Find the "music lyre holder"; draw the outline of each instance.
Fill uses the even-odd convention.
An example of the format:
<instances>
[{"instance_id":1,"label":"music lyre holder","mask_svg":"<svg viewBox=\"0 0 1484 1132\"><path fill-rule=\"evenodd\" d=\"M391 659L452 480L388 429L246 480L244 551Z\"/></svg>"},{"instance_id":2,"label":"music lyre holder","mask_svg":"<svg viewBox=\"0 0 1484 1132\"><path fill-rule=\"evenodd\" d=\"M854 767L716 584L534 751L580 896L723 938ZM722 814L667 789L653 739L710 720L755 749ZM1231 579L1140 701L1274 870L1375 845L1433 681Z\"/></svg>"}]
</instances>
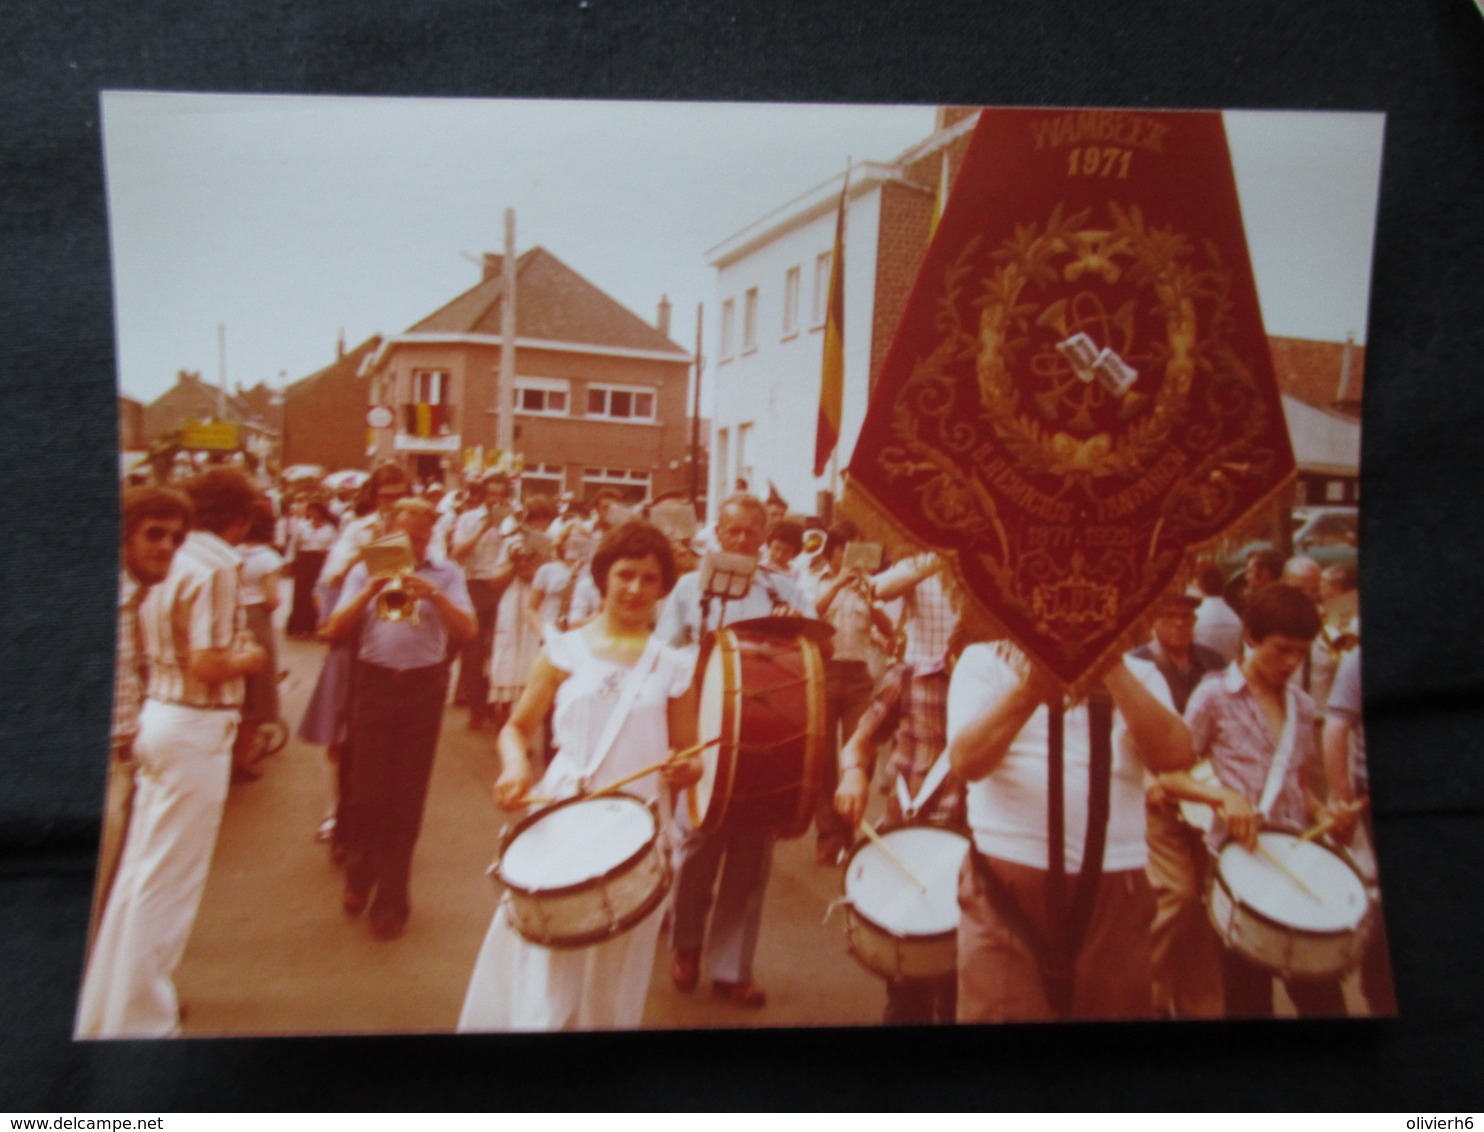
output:
<instances>
[{"instance_id":1,"label":"music lyre holder","mask_svg":"<svg viewBox=\"0 0 1484 1132\"><path fill-rule=\"evenodd\" d=\"M752 581L757 571L758 559L750 555L715 551L705 554L700 567L700 592L703 597L732 601L744 599L750 591Z\"/></svg>"}]
</instances>

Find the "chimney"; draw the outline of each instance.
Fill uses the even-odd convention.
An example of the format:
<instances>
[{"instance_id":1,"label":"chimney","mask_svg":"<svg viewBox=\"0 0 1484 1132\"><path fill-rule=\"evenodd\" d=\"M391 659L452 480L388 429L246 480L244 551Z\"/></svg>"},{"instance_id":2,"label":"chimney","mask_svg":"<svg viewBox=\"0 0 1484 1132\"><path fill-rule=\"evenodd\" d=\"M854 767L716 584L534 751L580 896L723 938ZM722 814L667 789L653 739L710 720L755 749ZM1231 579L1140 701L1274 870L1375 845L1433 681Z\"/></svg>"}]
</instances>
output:
<instances>
[{"instance_id":1,"label":"chimney","mask_svg":"<svg viewBox=\"0 0 1484 1132\"><path fill-rule=\"evenodd\" d=\"M1351 399L1350 388L1355 340L1354 331L1347 333L1342 360L1341 370L1336 397L1336 403L1343 404Z\"/></svg>"},{"instance_id":2,"label":"chimney","mask_svg":"<svg viewBox=\"0 0 1484 1132\"><path fill-rule=\"evenodd\" d=\"M483 253L482 282L486 282L500 276L503 271L502 255L491 253Z\"/></svg>"},{"instance_id":3,"label":"chimney","mask_svg":"<svg viewBox=\"0 0 1484 1132\"><path fill-rule=\"evenodd\" d=\"M670 334L671 320L671 305L666 295L662 295L658 305L657 320L656 325L661 334L668 338Z\"/></svg>"},{"instance_id":4,"label":"chimney","mask_svg":"<svg viewBox=\"0 0 1484 1132\"><path fill-rule=\"evenodd\" d=\"M342 326L338 331L337 346L337 361L341 360L345 357L346 353L345 330Z\"/></svg>"}]
</instances>

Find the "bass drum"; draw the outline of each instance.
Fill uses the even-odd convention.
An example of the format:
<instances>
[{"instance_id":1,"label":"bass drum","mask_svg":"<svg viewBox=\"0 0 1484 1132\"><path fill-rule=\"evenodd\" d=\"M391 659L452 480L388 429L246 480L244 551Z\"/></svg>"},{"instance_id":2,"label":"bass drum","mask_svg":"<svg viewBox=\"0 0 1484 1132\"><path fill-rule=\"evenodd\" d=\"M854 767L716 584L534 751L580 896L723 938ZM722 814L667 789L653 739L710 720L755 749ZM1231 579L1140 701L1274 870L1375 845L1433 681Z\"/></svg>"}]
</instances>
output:
<instances>
[{"instance_id":1,"label":"bass drum","mask_svg":"<svg viewBox=\"0 0 1484 1132\"><path fill-rule=\"evenodd\" d=\"M701 671L698 740L713 743L701 753L703 776L686 794L692 827L705 830L770 831L783 838L800 837L810 826L822 777L825 724L824 668L818 644L808 635L749 631L741 624L719 629Z\"/></svg>"},{"instance_id":2,"label":"bass drum","mask_svg":"<svg viewBox=\"0 0 1484 1132\"><path fill-rule=\"evenodd\" d=\"M848 950L867 970L891 982L954 978L957 967L957 931L960 917L957 896L958 877L971 842L965 835L939 826L907 825L881 831L882 842L921 884L916 886L874 841L862 840L853 850L845 866L842 895Z\"/></svg>"},{"instance_id":3,"label":"bass drum","mask_svg":"<svg viewBox=\"0 0 1484 1132\"><path fill-rule=\"evenodd\" d=\"M1224 845L1212 874L1208 894L1208 915L1224 945L1282 977L1331 977L1348 971L1360 963L1371 921L1371 906L1364 882L1352 864L1339 853L1286 832L1269 830L1259 833L1259 844L1271 857L1249 852L1235 841Z\"/></svg>"},{"instance_id":4,"label":"bass drum","mask_svg":"<svg viewBox=\"0 0 1484 1132\"><path fill-rule=\"evenodd\" d=\"M552 948L580 948L603 943L635 927L657 908L669 890L670 871L653 808L634 796L616 792L602 797L570 799L529 815L505 834L499 860L490 872L504 885L508 919L520 934L533 943Z\"/></svg>"}]
</instances>

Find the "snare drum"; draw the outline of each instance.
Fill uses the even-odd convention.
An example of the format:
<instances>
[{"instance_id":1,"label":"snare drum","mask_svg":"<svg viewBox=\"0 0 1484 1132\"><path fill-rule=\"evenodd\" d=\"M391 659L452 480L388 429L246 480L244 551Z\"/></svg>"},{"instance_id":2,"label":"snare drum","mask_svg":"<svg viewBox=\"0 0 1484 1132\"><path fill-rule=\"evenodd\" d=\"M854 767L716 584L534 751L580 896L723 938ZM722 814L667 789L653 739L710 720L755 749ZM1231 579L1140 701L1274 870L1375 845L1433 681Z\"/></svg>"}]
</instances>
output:
<instances>
[{"instance_id":1,"label":"snare drum","mask_svg":"<svg viewBox=\"0 0 1484 1132\"><path fill-rule=\"evenodd\" d=\"M1342 974L1360 963L1370 923L1370 903L1361 877L1348 859L1324 846L1288 833L1270 830L1259 833L1259 843L1312 891L1312 896L1261 853L1251 852L1231 841L1221 851L1208 888L1208 915L1225 946L1283 977L1328 977Z\"/></svg>"},{"instance_id":2,"label":"snare drum","mask_svg":"<svg viewBox=\"0 0 1484 1132\"><path fill-rule=\"evenodd\" d=\"M491 871L505 887L505 904L510 922L528 941L552 948L578 948L602 943L635 927L657 907L669 890L670 872L653 808L629 794L616 793L596 798L573 798L531 814L512 828L503 839L500 858Z\"/></svg>"},{"instance_id":3,"label":"snare drum","mask_svg":"<svg viewBox=\"0 0 1484 1132\"><path fill-rule=\"evenodd\" d=\"M923 885L920 890L873 841L862 841L853 849L844 871L842 904L845 912L847 946L854 957L871 972L891 982L954 978L957 964L957 931L960 915L957 900L958 877L970 843L965 835L933 825L906 825L880 832L883 842Z\"/></svg>"},{"instance_id":4,"label":"snare drum","mask_svg":"<svg viewBox=\"0 0 1484 1132\"><path fill-rule=\"evenodd\" d=\"M767 830L785 839L801 836L810 826L822 777L826 712L823 662L816 641L802 632L793 636L751 631L739 624L718 630L701 675L698 740L720 740L702 751L702 778L687 792L692 827L707 830ZM765 619L776 622L804 619Z\"/></svg>"}]
</instances>

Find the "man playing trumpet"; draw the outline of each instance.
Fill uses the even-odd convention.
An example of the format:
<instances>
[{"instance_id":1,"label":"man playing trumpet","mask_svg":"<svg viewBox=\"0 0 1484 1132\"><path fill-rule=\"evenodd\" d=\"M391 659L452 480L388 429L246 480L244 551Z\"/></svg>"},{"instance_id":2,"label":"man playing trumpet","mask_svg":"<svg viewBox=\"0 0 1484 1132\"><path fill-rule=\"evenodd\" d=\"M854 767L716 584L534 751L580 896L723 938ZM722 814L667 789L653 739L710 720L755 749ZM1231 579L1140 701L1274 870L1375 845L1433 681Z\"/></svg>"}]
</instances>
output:
<instances>
[{"instance_id":1,"label":"man playing trumpet","mask_svg":"<svg viewBox=\"0 0 1484 1132\"><path fill-rule=\"evenodd\" d=\"M370 903L372 932L380 940L400 937L410 914L408 886L412 854L418 836L446 698L450 642L456 647L473 639L479 629L460 567L431 561L427 555L437 517L434 507L419 499L403 499L395 505L391 526L409 538L417 566L398 579L403 602L412 603L417 615L392 618L377 613L378 600L391 579L371 578L364 562L357 563L347 576L340 602L325 629L331 641L349 640L359 634L351 687L350 734L354 754L340 809L340 834L346 849L347 879L341 902L346 915L357 917Z\"/></svg>"}]
</instances>

